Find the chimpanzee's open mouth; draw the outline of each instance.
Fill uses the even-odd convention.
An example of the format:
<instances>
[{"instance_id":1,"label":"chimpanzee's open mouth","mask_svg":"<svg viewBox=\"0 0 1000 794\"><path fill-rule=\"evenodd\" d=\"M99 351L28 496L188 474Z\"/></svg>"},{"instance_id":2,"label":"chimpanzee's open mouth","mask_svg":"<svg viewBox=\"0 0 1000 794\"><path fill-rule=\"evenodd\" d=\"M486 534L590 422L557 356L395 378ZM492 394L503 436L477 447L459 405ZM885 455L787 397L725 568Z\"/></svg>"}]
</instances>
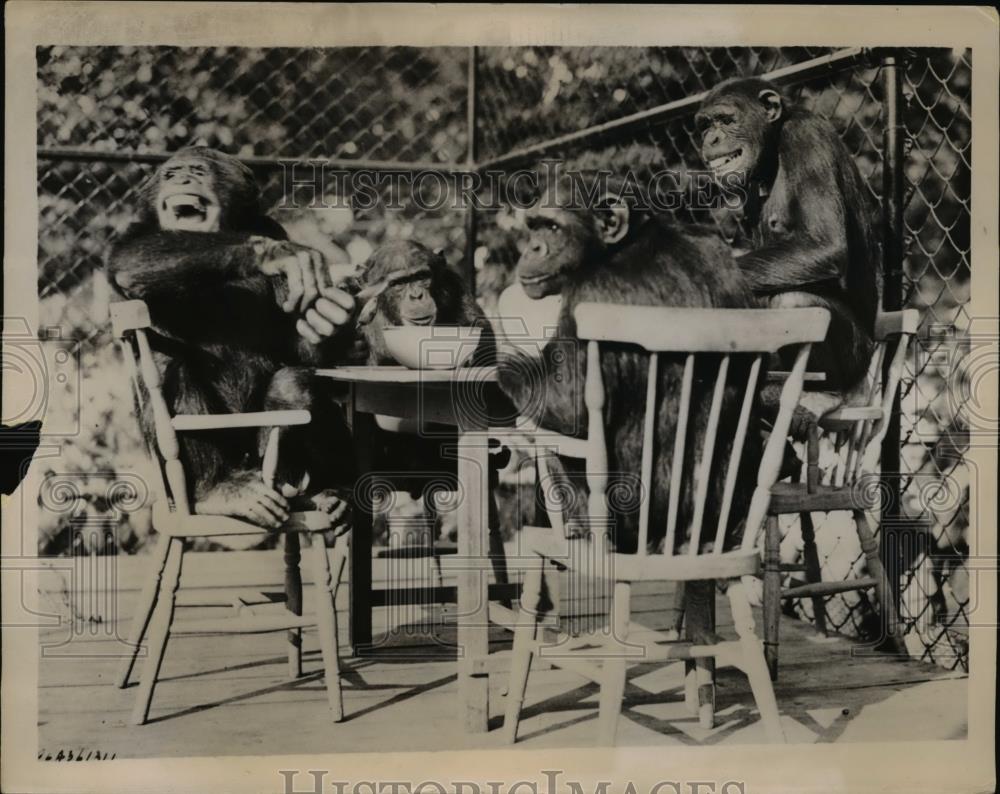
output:
<instances>
[{"instance_id":1,"label":"chimpanzee's open mouth","mask_svg":"<svg viewBox=\"0 0 1000 794\"><path fill-rule=\"evenodd\" d=\"M709 161L709 166L713 169L717 170L726 166L737 160L743 155L743 148L739 148L729 153L720 156Z\"/></svg>"},{"instance_id":2,"label":"chimpanzee's open mouth","mask_svg":"<svg viewBox=\"0 0 1000 794\"><path fill-rule=\"evenodd\" d=\"M541 273L543 274L531 275L523 275L518 278L522 284L532 286L544 283L552 278L557 274L554 273Z\"/></svg>"},{"instance_id":3,"label":"chimpanzee's open mouth","mask_svg":"<svg viewBox=\"0 0 1000 794\"><path fill-rule=\"evenodd\" d=\"M210 205L208 200L202 196L194 194L174 194L163 199L163 210L171 216L178 228L198 228L204 225L208 220L209 209Z\"/></svg>"},{"instance_id":4,"label":"chimpanzee's open mouth","mask_svg":"<svg viewBox=\"0 0 1000 794\"><path fill-rule=\"evenodd\" d=\"M405 323L410 325L427 326L432 325L436 315L431 314L417 317L404 317L403 319Z\"/></svg>"}]
</instances>

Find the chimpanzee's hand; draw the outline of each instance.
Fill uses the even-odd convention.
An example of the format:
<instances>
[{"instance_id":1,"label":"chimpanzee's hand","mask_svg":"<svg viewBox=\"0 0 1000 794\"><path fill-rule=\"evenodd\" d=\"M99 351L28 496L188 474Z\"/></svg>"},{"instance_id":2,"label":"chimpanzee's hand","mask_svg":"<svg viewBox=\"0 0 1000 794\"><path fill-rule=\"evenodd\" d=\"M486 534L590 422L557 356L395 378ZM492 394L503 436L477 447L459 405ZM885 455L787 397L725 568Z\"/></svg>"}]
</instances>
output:
<instances>
[{"instance_id":1,"label":"chimpanzee's hand","mask_svg":"<svg viewBox=\"0 0 1000 794\"><path fill-rule=\"evenodd\" d=\"M321 295L296 323L296 329L300 335L313 344L317 344L325 337L330 337L349 322L354 305L354 299L347 291L335 286L321 288Z\"/></svg>"},{"instance_id":2,"label":"chimpanzee's hand","mask_svg":"<svg viewBox=\"0 0 1000 794\"><path fill-rule=\"evenodd\" d=\"M300 316L296 324L297 332L314 345L326 337L331 336L342 326L349 322L355 299L348 292L333 284L328 266L322 253L314 249L288 241L280 241L254 236L251 241L258 253L260 270L267 276L283 276L287 286L287 295L281 305L285 313L297 312Z\"/></svg>"},{"instance_id":3,"label":"chimpanzee's hand","mask_svg":"<svg viewBox=\"0 0 1000 794\"><path fill-rule=\"evenodd\" d=\"M263 482L259 471L242 471L234 473L226 480L217 484L196 500L195 512L201 514L222 515L236 517L275 531L289 518L290 505L285 497Z\"/></svg>"},{"instance_id":4,"label":"chimpanzee's hand","mask_svg":"<svg viewBox=\"0 0 1000 794\"><path fill-rule=\"evenodd\" d=\"M283 276L287 285L287 296L282 304L282 309L288 313L296 311L304 315L307 310L318 298L322 288L331 286L328 268L323 254L317 250L296 243L255 236L250 239L258 256L259 269L266 276Z\"/></svg>"}]
</instances>

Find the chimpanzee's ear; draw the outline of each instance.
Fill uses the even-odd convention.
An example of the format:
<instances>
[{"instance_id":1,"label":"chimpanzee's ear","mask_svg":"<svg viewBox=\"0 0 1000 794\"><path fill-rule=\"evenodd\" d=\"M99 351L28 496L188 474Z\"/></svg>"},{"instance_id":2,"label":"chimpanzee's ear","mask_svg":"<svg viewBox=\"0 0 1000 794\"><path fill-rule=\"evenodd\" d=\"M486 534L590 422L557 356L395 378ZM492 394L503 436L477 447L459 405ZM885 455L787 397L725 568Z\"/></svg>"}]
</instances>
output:
<instances>
[{"instance_id":1,"label":"chimpanzee's ear","mask_svg":"<svg viewBox=\"0 0 1000 794\"><path fill-rule=\"evenodd\" d=\"M630 220L630 210L626 202L616 193L606 193L600 197L595 205L593 212L594 221L599 238L607 245L614 245L624 239L628 233Z\"/></svg>"},{"instance_id":2,"label":"chimpanzee's ear","mask_svg":"<svg viewBox=\"0 0 1000 794\"><path fill-rule=\"evenodd\" d=\"M759 92L758 97L764 108L768 121L771 122L777 121L780 117L783 109L781 96L778 92L771 89L764 89Z\"/></svg>"}]
</instances>

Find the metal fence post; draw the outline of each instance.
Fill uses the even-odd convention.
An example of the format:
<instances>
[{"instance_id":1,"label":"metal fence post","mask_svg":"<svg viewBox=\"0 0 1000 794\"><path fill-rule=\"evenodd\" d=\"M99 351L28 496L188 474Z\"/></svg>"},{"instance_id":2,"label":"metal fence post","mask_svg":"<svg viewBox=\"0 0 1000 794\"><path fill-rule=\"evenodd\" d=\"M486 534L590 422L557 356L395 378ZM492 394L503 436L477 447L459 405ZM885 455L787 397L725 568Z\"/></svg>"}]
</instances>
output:
<instances>
[{"instance_id":1,"label":"metal fence post","mask_svg":"<svg viewBox=\"0 0 1000 794\"><path fill-rule=\"evenodd\" d=\"M902 287L904 244L903 238L904 130L900 114L902 95L897 54L891 50L882 60L883 100L885 104L883 144L882 225L883 261L882 305L884 311L896 311L902 307ZM898 529L901 510L900 397L897 392L881 450L881 472L891 476L882 478L886 496L882 504L880 540L880 553L887 568L898 614L900 597L900 563L897 538L893 530Z\"/></svg>"},{"instance_id":2,"label":"metal fence post","mask_svg":"<svg viewBox=\"0 0 1000 794\"><path fill-rule=\"evenodd\" d=\"M466 164L470 172L474 172L478 154L477 149L477 81L478 47L471 47L469 51L467 91L467 130L468 140ZM477 211L473 200L466 209L465 222L465 249L464 258L466 273L470 288L474 295L476 289L475 254L477 239Z\"/></svg>"}]
</instances>

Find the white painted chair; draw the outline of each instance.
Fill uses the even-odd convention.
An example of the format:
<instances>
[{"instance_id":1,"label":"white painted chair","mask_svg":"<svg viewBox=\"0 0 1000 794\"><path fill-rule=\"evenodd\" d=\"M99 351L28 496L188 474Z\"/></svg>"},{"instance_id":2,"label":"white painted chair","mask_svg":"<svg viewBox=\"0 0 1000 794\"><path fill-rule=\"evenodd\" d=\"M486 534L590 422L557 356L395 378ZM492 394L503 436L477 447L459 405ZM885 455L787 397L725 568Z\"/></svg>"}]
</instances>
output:
<instances>
[{"instance_id":1,"label":"white painted chair","mask_svg":"<svg viewBox=\"0 0 1000 794\"><path fill-rule=\"evenodd\" d=\"M514 642L504 728L505 741L514 743L533 658L579 673L600 684L599 740L602 745L614 744L629 662L687 660L688 679L704 686L686 688L686 702L710 727L714 705L709 698L698 706L699 689L711 688L712 660L741 669L748 677L768 739L777 743L785 740L761 642L756 635L746 588L760 571L761 557L756 542L781 465L784 441L800 394L811 344L824 339L830 316L824 309L757 310L684 309L583 304L576 308L578 336L587 343L585 399L588 413L588 432L586 441L544 433L546 447L557 441L559 454L586 460L588 535L568 539L552 529L524 527L520 543L525 578ZM607 500L608 464L604 418L605 393L600 364L603 343L629 343L649 351L639 493L652 494L653 444L670 445L672 459L668 515L650 516L650 498L643 498L639 508L638 547L634 554L617 553L606 546L609 509ZM671 641L654 631L629 631L631 584L642 581L699 582L725 579L738 640L723 640L708 630L695 641ZM740 547L723 550L737 474L747 433L757 431L750 414L767 360L778 348L797 347L795 362L783 387L778 417L760 464ZM571 568L582 559L603 578L612 592L609 628L572 637L545 617L552 601L551 566ZM743 392L717 526L703 527L708 482L732 355L742 355L741 365L750 359L747 382L736 384ZM695 364L700 355L719 361L702 449L695 451L695 471L685 471L686 446ZM659 365L663 354L684 360L675 439L654 439ZM646 548L651 520L666 523L664 553L652 554ZM693 491L693 519L688 527L678 526L679 503L686 486ZM678 531L690 539L685 553L674 551ZM711 550L703 550L706 540L714 540ZM558 504L551 504L549 514L558 513Z\"/></svg>"},{"instance_id":2,"label":"white painted chair","mask_svg":"<svg viewBox=\"0 0 1000 794\"><path fill-rule=\"evenodd\" d=\"M207 603L201 599L198 606L233 606L237 616L174 623L177 592L179 588L185 543L188 539L241 535L268 535L271 531L233 517L193 514L189 501L185 472L179 457L178 433L235 428L273 427L261 465L264 482L273 482L277 461L278 442L277 427L308 424L311 417L306 410L270 411L213 415L172 415L160 387L161 379L146 332L151 322L145 302L137 300L111 304L111 316L114 333L120 339L140 410L148 399L156 434L150 449L158 494L153 506L153 526L159 537L152 561L153 571L144 586L131 626L128 655L124 658L118 679L118 687L126 688L143 641L148 639L148 653L132 715L133 724L145 724L170 634L290 632L289 665L291 677L301 676L301 628L312 626L318 627L329 703L335 721L343 719L335 599L347 554L347 535L338 536L330 559L324 540L324 531L330 529L330 518L321 511L295 512L278 531L285 538L286 583L298 584L299 593L289 592L287 609L275 614L255 614L238 602ZM302 535L310 536L317 612L316 616L301 616L301 580L298 576L299 551L298 538Z\"/></svg>"}]
</instances>

